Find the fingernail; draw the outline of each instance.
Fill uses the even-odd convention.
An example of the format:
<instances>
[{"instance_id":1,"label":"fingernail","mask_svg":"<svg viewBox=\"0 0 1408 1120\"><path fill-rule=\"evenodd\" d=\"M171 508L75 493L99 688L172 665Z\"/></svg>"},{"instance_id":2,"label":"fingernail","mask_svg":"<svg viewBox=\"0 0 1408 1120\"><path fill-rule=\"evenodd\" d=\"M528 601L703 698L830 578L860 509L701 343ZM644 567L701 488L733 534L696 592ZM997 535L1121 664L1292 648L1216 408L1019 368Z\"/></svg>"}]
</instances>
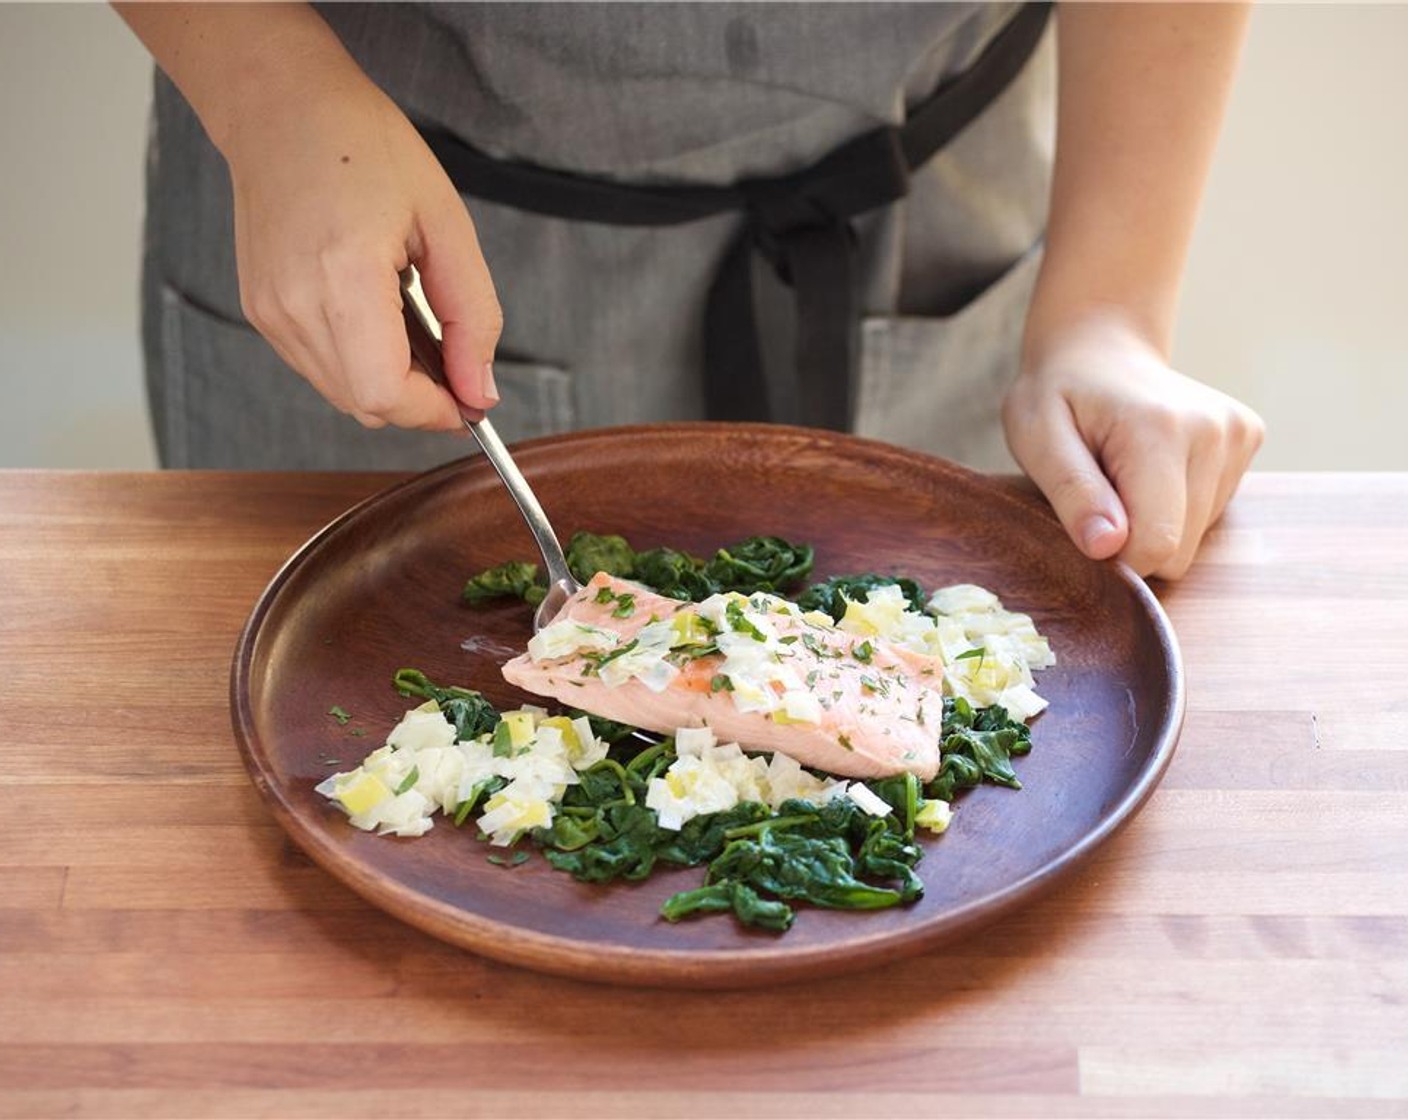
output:
<instances>
[{"instance_id":1,"label":"fingernail","mask_svg":"<svg viewBox=\"0 0 1408 1120\"><path fill-rule=\"evenodd\" d=\"M482 390L487 400L494 402L500 401L500 397L494 377L492 360L484 364L482 383Z\"/></svg>"},{"instance_id":2,"label":"fingernail","mask_svg":"<svg viewBox=\"0 0 1408 1120\"><path fill-rule=\"evenodd\" d=\"M1103 539L1117 531L1113 522L1103 515L1094 515L1085 521L1081 529L1081 538L1083 549L1089 554L1096 553Z\"/></svg>"}]
</instances>

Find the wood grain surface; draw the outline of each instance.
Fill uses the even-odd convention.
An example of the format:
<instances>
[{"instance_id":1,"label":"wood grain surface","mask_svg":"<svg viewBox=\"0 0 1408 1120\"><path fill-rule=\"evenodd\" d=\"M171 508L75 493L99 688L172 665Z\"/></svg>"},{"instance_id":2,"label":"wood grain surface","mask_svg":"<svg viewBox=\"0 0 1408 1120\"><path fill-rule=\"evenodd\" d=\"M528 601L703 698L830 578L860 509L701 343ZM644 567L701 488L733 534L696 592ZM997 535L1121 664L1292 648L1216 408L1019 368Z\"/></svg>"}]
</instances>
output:
<instances>
[{"instance_id":1,"label":"wood grain surface","mask_svg":"<svg viewBox=\"0 0 1408 1120\"><path fill-rule=\"evenodd\" d=\"M1179 751L1148 807L1057 893L946 949L849 976L723 993L627 989L547 977L464 953L371 908L291 846L245 775L229 725L229 659L250 607L288 556L326 521L395 480L385 475L0 473L0 1116L268 1116L1403 1116L1408 1110L1408 475L1253 475L1184 583L1156 588L1184 647L1189 712Z\"/></svg>"}]
</instances>

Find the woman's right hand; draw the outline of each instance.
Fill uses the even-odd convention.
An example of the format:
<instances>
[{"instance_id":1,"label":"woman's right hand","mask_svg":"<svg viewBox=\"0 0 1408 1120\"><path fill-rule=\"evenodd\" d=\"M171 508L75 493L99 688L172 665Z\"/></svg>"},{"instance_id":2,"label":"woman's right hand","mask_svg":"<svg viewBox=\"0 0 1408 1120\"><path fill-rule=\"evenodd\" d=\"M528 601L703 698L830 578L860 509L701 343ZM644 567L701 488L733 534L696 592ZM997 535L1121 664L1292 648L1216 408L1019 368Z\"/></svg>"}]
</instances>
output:
<instances>
[{"instance_id":1,"label":"woman's right hand","mask_svg":"<svg viewBox=\"0 0 1408 1120\"><path fill-rule=\"evenodd\" d=\"M286 362L336 407L368 426L462 431L461 414L475 420L498 401L491 364L502 325L501 309L466 208L438 162L400 109L366 77L318 15L305 5L117 5L191 103L229 165L233 188L237 263L243 312ZM412 360L402 313L399 273L413 263L442 328L448 392Z\"/></svg>"},{"instance_id":2,"label":"woman's right hand","mask_svg":"<svg viewBox=\"0 0 1408 1120\"><path fill-rule=\"evenodd\" d=\"M402 112L367 79L360 83L320 90L311 102L243 119L226 146L234 192L236 252L242 306L247 317L287 363L305 377L328 401L366 426L461 430L461 403L475 420L498 401L491 364L503 317L470 217L440 165ZM445 366L453 397L412 361L402 314L399 274L409 262L417 265L428 298L443 326Z\"/></svg>"}]
</instances>

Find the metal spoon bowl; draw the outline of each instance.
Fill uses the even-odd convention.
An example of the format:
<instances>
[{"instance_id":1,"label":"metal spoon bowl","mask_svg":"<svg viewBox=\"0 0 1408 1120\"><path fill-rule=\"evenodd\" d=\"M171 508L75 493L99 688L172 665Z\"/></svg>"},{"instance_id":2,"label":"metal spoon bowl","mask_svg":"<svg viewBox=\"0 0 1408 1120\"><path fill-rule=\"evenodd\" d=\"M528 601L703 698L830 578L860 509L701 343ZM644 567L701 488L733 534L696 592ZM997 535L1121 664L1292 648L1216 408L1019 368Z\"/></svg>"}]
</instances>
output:
<instances>
[{"instance_id":1,"label":"metal spoon bowl","mask_svg":"<svg viewBox=\"0 0 1408 1120\"><path fill-rule=\"evenodd\" d=\"M534 613L534 633L551 621L580 586L568 566L562 547L535 495L488 418L473 421L465 417L464 422L503 481L525 520L543 557L548 583L547 592ZM441 346L442 328L426 298L419 276L413 266L408 266L400 275L404 315L413 354L431 377L448 388Z\"/></svg>"}]
</instances>

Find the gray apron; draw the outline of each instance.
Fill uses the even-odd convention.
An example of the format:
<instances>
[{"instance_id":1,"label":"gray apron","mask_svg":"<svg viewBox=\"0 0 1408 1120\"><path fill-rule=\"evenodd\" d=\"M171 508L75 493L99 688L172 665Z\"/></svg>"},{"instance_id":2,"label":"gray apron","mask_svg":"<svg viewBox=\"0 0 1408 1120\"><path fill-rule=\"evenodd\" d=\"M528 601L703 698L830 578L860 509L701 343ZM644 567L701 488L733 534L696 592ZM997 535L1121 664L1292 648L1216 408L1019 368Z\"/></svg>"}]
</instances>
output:
<instances>
[{"instance_id":1,"label":"gray apron","mask_svg":"<svg viewBox=\"0 0 1408 1120\"><path fill-rule=\"evenodd\" d=\"M945 78L964 71L1012 12L1009 5L401 4L319 8L371 77L417 120L444 127L496 157L640 184L721 184L789 172L882 123L897 123ZM1052 147L1050 35L1029 65L976 122L915 174L909 196L858 221L864 314L855 425L858 432L992 469L1010 467L998 424L998 403L1015 370L1021 325L1038 261ZM619 227L551 218L472 198L468 204L506 314L494 368L503 399L494 421L509 441L568 429L703 416L701 311L709 284L742 219L728 214L669 228ZM240 316L228 174L187 105L164 78L157 76L149 170L143 312L149 393L162 463L172 467L418 469L465 454L470 445L447 435L364 429L329 406L281 361Z\"/></svg>"}]
</instances>

